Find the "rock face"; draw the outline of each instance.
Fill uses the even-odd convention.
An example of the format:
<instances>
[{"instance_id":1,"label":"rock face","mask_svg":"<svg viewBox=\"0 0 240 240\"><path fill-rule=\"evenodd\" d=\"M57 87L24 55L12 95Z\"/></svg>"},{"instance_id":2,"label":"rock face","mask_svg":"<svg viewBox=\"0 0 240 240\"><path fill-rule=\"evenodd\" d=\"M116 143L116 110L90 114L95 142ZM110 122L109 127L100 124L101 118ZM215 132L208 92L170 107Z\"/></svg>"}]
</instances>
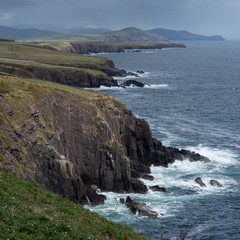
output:
<instances>
[{"instance_id":1,"label":"rock face","mask_svg":"<svg viewBox=\"0 0 240 240\"><path fill-rule=\"evenodd\" d=\"M18 80L14 78L8 78L7 83L18 81L18 90L2 90L0 96L0 152L1 158L0 165L20 176L74 201L85 204L90 200L91 204L103 202L104 197L96 198L97 188L103 191L146 193L148 188L138 179L143 174L149 174L151 164L166 167L177 159L182 159L186 157L196 160L205 160L203 156L174 148L165 147L157 140L153 138L148 124L145 120L136 118L133 113L117 100L111 97L100 93L82 92L83 90L75 94L45 85L35 84ZM5 88L3 80L0 87Z\"/></svg>"},{"instance_id":2,"label":"rock face","mask_svg":"<svg viewBox=\"0 0 240 240\"><path fill-rule=\"evenodd\" d=\"M202 180L200 177L197 177L195 180L195 182L199 184L201 187L206 187L206 185Z\"/></svg>"},{"instance_id":3,"label":"rock face","mask_svg":"<svg viewBox=\"0 0 240 240\"><path fill-rule=\"evenodd\" d=\"M210 184L215 187L223 187L223 185L216 180L210 180Z\"/></svg>"},{"instance_id":4,"label":"rock face","mask_svg":"<svg viewBox=\"0 0 240 240\"><path fill-rule=\"evenodd\" d=\"M97 88L101 86L108 86L106 87L118 86L118 82L111 77L116 76L126 76L126 71L116 68L111 60L106 61L105 65L99 66L95 69L96 66L87 65L85 70L75 67L63 69L57 67L55 68L48 68L32 66L28 66L20 65L16 66L14 75L21 77L29 78L33 78L62 84L72 86L84 88ZM0 67L0 71L8 73L12 66L2 65Z\"/></svg>"}]
</instances>

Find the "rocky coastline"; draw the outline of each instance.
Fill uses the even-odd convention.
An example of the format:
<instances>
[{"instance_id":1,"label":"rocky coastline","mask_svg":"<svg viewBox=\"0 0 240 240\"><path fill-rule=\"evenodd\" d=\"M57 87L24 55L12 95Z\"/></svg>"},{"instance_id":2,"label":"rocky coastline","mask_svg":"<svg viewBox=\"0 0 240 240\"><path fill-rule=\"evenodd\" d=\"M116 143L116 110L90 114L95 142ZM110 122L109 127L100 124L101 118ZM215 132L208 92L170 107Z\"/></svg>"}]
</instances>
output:
<instances>
[{"instance_id":1,"label":"rocky coastline","mask_svg":"<svg viewBox=\"0 0 240 240\"><path fill-rule=\"evenodd\" d=\"M51 87L41 84L30 83L16 78L6 77L6 83L2 82L1 89L8 84L18 84L18 90L2 90L0 96L1 117L0 128L0 139L1 143L0 152L2 161L0 162L1 166L26 179L36 183L48 190L52 191L77 203L84 204L100 204L104 202L105 196L99 195L97 189L122 193L146 193L148 189L139 178L150 173L150 168L152 164L165 167L176 160L183 160L187 158L191 161L206 161L210 160L196 153L175 148L163 146L161 142L154 138L147 122L143 119L136 118L131 111L114 98L97 92L90 93L84 90L80 90L80 95L61 90L57 86ZM90 94L90 98L84 95ZM23 94L23 98L18 94Z\"/></svg>"}]
</instances>

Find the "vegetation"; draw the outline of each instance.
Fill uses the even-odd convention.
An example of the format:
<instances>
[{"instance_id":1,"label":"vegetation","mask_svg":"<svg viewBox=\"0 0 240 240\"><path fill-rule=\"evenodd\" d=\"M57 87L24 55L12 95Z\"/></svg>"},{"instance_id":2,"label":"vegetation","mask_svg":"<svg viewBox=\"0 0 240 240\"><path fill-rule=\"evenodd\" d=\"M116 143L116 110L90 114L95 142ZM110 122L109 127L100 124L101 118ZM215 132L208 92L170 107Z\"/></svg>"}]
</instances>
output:
<instances>
[{"instance_id":1,"label":"vegetation","mask_svg":"<svg viewBox=\"0 0 240 240\"><path fill-rule=\"evenodd\" d=\"M106 58L94 57L87 56L67 53L60 52L47 49L38 48L33 45L29 45L25 44L8 42L2 42L0 45L0 63L5 60L11 62L11 61L15 62L21 60L22 63L31 64L37 64L35 63L42 64L45 68L46 64L48 64L56 66L60 66L83 67L83 68L89 65L95 65L100 66L104 64L107 60Z\"/></svg>"},{"instance_id":2,"label":"vegetation","mask_svg":"<svg viewBox=\"0 0 240 240\"><path fill-rule=\"evenodd\" d=\"M22 180L0 168L0 239L50 239L54 240L65 239L83 240L92 239L90 240L101 239L147 239L142 236L134 232L131 228L118 224L109 221L100 216L85 209L80 205L75 204L72 202L57 195L47 191L32 183Z\"/></svg>"},{"instance_id":3,"label":"vegetation","mask_svg":"<svg viewBox=\"0 0 240 240\"><path fill-rule=\"evenodd\" d=\"M127 28L119 31L115 31L99 34L71 34L61 33L55 34L41 35L29 37L20 38L18 39L19 41L30 42L63 42L67 41L74 42L108 42L106 43L113 42L135 41L154 41L152 40L158 41L167 40L159 35L155 35L136 28Z\"/></svg>"}]
</instances>

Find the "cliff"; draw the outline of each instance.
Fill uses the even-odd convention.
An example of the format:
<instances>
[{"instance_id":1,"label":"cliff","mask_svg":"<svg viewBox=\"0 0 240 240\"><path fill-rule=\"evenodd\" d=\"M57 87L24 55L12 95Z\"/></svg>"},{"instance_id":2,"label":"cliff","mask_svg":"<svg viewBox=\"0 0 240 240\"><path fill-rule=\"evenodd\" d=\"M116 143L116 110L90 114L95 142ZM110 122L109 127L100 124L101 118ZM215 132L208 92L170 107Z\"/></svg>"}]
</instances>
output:
<instances>
[{"instance_id":1,"label":"cliff","mask_svg":"<svg viewBox=\"0 0 240 240\"><path fill-rule=\"evenodd\" d=\"M123 192L134 192L143 193L147 192L147 187L138 179L142 174L149 173L151 164L166 166L178 159L182 160L186 156L192 161L200 160L207 161L209 160L199 155L188 151L165 147L160 142L153 138L148 124L145 120L136 118L125 106L112 97L96 92L82 90L52 83L6 76L1 76L0 87L0 165L12 172L24 178L36 183L49 190L68 198L72 201L87 204L89 199L94 204L102 203L105 196L97 195L96 188L106 191Z\"/></svg>"},{"instance_id":2,"label":"cliff","mask_svg":"<svg viewBox=\"0 0 240 240\"><path fill-rule=\"evenodd\" d=\"M117 82L111 76L125 74L126 71L115 68L114 63L108 59L99 57L85 56L77 54L70 54L53 50L36 47L37 46L10 42L2 42L0 46L0 71L7 73L11 73L13 75L23 77L34 78L80 87L99 87L100 85L111 86L117 86Z\"/></svg>"},{"instance_id":3,"label":"cliff","mask_svg":"<svg viewBox=\"0 0 240 240\"><path fill-rule=\"evenodd\" d=\"M53 49L64 52L80 54L99 53L105 52L109 53L116 52L123 52L128 49L156 49L169 48L178 47L183 48L186 46L182 43L180 43L161 41L154 42L150 41L143 42L139 41L141 42L132 42L110 43L106 44L102 43L90 43L72 42L50 43L43 43L35 45L39 47Z\"/></svg>"}]
</instances>

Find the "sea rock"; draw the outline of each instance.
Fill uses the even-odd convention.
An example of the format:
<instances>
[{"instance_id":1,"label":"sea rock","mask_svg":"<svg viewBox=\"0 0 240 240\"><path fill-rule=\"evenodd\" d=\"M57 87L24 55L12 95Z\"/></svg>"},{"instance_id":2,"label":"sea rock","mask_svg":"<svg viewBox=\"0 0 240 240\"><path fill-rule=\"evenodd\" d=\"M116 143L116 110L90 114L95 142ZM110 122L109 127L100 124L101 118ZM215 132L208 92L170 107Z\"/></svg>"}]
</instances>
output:
<instances>
[{"instance_id":1,"label":"sea rock","mask_svg":"<svg viewBox=\"0 0 240 240\"><path fill-rule=\"evenodd\" d=\"M133 200L128 196L126 200L126 205L132 212L132 213L136 214L138 212L139 215L142 216L147 216L153 218L154 218L158 217L158 213L154 211L148 206L144 203Z\"/></svg>"},{"instance_id":2,"label":"sea rock","mask_svg":"<svg viewBox=\"0 0 240 240\"><path fill-rule=\"evenodd\" d=\"M147 174L142 174L141 178L144 178L142 179L153 181L154 179L155 178L151 175Z\"/></svg>"},{"instance_id":3,"label":"sea rock","mask_svg":"<svg viewBox=\"0 0 240 240\"><path fill-rule=\"evenodd\" d=\"M86 193L87 197L90 202L90 203L92 206L96 206L101 204L105 204L104 203L106 199L106 196L102 194L98 194L96 189L95 188L96 185L92 185L88 187L86 187Z\"/></svg>"},{"instance_id":4,"label":"sea rock","mask_svg":"<svg viewBox=\"0 0 240 240\"><path fill-rule=\"evenodd\" d=\"M121 204L125 204L125 202L124 198L120 198L119 200Z\"/></svg>"},{"instance_id":5,"label":"sea rock","mask_svg":"<svg viewBox=\"0 0 240 240\"><path fill-rule=\"evenodd\" d=\"M223 185L216 180L210 180L210 184L215 187L223 187Z\"/></svg>"},{"instance_id":6,"label":"sea rock","mask_svg":"<svg viewBox=\"0 0 240 240\"><path fill-rule=\"evenodd\" d=\"M152 191L156 191L166 193L167 192L165 187L161 187L157 185L153 186L149 186L149 187Z\"/></svg>"},{"instance_id":7,"label":"sea rock","mask_svg":"<svg viewBox=\"0 0 240 240\"><path fill-rule=\"evenodd\" d=\"M141 70L138 70L137 73L140 74L144 74L145 72Z\"/></svg>"},{"instance_id":8,"label":"sea rock","mask_svg":"<svg viewBox=\"0 0 240 240\"><path fill-rule=\"evenodd\" d=\"M120 87L123 87L124 88L131 85L135 87L135 86L138 87L143 87L146 85L144 83L134 80L128 80L126 81L121 84L120 83Z\"/></svg>"},{"instance_id":9,"label":"sea rock","mask_svg":"<svg viewBox=\"0 0 240 240\"><path fill-rule=\"evenodd\" d=\"M200 177L197 177L195 180L195 182L199 184L201 187L206 187L206 185L202 180Z\"/></svg>"}]
</instances>

